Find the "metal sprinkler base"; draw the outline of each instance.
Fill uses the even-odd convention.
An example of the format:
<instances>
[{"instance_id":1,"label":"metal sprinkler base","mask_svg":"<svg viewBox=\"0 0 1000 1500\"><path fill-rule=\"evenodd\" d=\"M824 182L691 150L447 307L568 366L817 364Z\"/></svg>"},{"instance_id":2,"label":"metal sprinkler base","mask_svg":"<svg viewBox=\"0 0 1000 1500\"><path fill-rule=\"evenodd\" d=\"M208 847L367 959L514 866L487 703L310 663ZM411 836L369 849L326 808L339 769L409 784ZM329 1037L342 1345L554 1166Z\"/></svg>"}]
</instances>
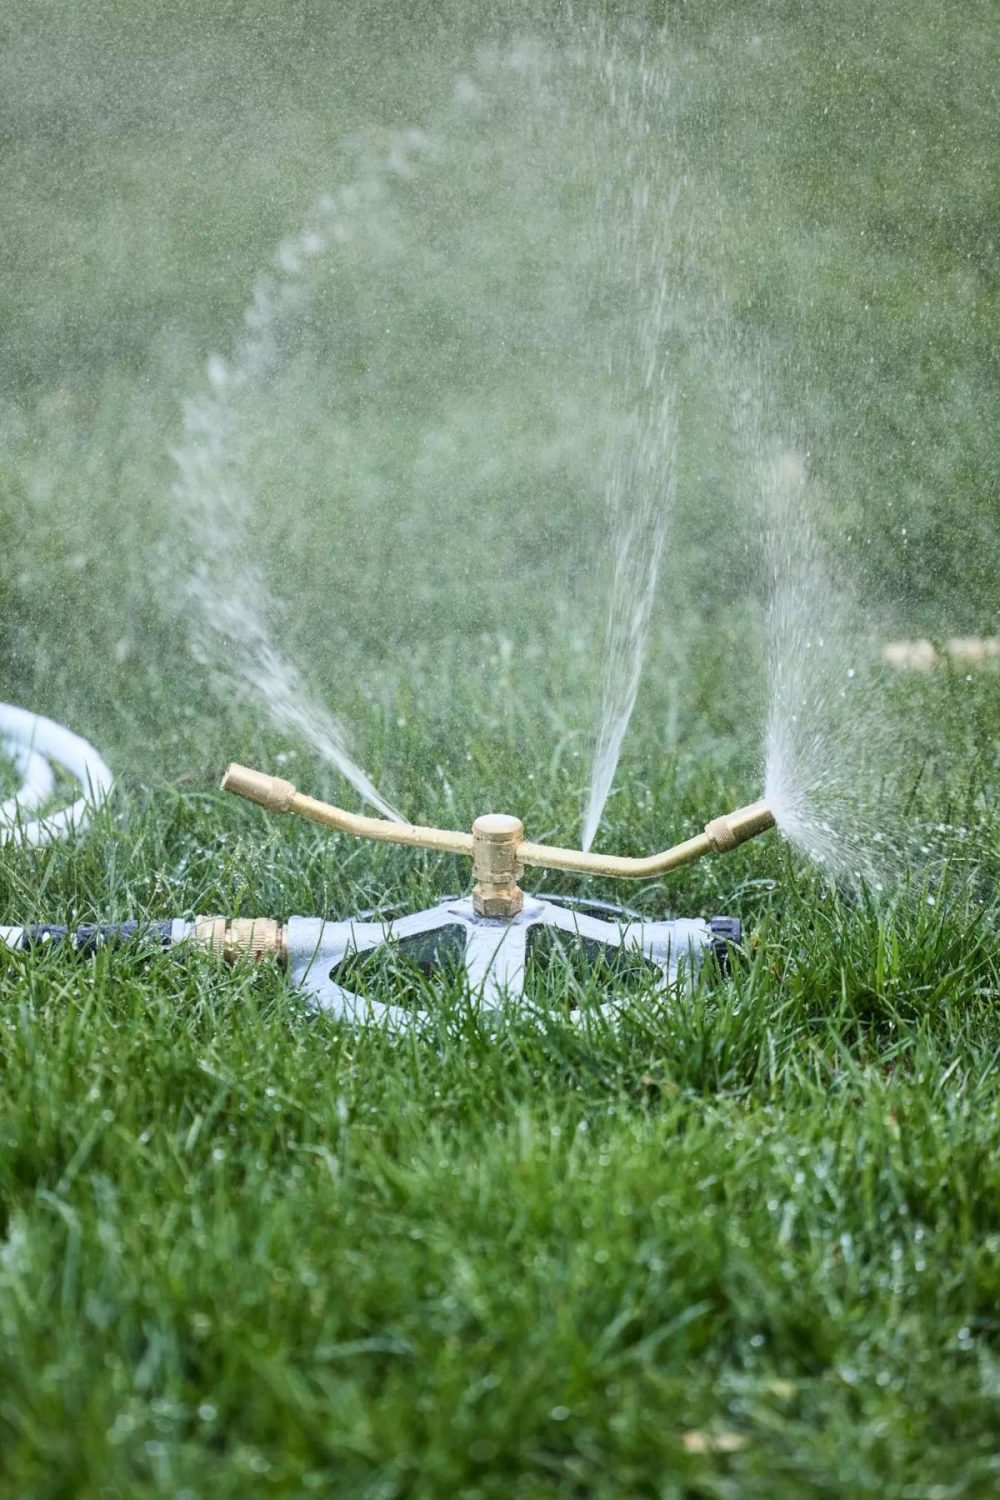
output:
<instances>
[{"instance_id":1,"label":"metal sprinkler base","mask_svg":"<svg viewBox=\"0 0 1000 1500\"><path fill-rule=\"evenodd\" d=\"M348 988L335 977L343 965L373 955L385 945L396 945L401 954L433 948L433 936L446 934L461 942L461 965L478 1012L485 1015L525 1005L526 964L532 935L537 929L554 929L571 940L613 955L627 953L648 963L655 991L666 997L676 993L678 985L693 978L710 952L725 962L730 944L740 942L740 923L734 918L608 921L526 893L521 911L510 919L479 916L471 898L453 899L412 915L379 921L349 919L338 923L303 917L290 918L284 929L284 946L291 982L311 1007L341 1020L398 1027L412 1025L419 1012L367 998ZM615 1015L620 1005L611 999L588 1014Z\"/></svg>"},{"instance_id":2,"label":"metal sprinkler base","mask_svg":"<svg viewBox=\"0 0 1000 1500\"><path fill-rule=\"evenodd\" d=\"M615 908L604 907L620 920L605 920L552 900L525 895L522 911L510 919L479 916L471 897L450 899L426 910L397 918L332 921L294 915L283 925L271 919L181 918L150 923L88 924L75 929L59 926L0 927L0 946L22 951L62 943L84 956L102 947L138 944L158 950L206 949L234 963L274 960L286 968L291 986L309 1008L340 1020L401 1031L429 1017L425 1009L376 1001L352 990L341 978L342 970L390 945L431 972L451 964L464 975L475 1012L485 1019L521 1009L541 1015L524 990L532 934L548 929L583 947L588 964L604 960L613 971L615 958L635 960L648 966L653 992L671 1000L691 981L711 953L724 969L731 945L740 943L740 921L727 917L647 921ZM591 1010L573 1012L573 1017L618 1015L622 1001L612 998Z\"/></svg>"}]
</instances>

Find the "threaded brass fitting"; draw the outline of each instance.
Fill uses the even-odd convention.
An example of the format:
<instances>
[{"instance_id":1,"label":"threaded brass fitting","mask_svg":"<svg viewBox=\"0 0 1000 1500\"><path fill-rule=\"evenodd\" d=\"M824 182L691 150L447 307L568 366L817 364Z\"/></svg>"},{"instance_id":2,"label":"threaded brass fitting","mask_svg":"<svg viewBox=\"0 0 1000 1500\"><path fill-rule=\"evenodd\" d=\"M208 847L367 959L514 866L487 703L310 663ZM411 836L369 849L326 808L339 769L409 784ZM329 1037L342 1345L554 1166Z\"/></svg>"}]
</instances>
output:
<instances>
[{"instance_id":1,"label":"threaded brass fitting","mask_svg":"<svg viewBox=\"0 0 1000 1500\"><path fill-rule=\"evenodd\" d=\"M220 916L210 916L196 919L192 936L194 942L225 958L230 963L245 961L260 962L268 957L284 963L286 957L283 926L273 919L255 918L230 920Z\"/></svg>"},{"instance_id":2,"label":"threaded brass fitting","mask_svg":"<svg viewBox=\"0 0 1000 1500\"><path fill-rule=\"evenodd\" d=\"M518 862L517 853L524 834L523 822L515 817L502 814L488 814L477 818L473 824L473 865L475 880L472 896L474 910L481 916L509 919L519 914L523 908L523 893L517 883L524 869Z\"/></svg>"},{"instance_id":3,"label":"threaded brass fitting","mask_svg":"<svg viewBox=\"0 0 1000 1500\"><path fill-rule=\"evenodd\" d=\"M715 818L705 825L704 832L714 853L728 852L741 844L774 826L774 816L766 802L762 800L739 809L732 813Z\"/></svg>"}]
</instances>

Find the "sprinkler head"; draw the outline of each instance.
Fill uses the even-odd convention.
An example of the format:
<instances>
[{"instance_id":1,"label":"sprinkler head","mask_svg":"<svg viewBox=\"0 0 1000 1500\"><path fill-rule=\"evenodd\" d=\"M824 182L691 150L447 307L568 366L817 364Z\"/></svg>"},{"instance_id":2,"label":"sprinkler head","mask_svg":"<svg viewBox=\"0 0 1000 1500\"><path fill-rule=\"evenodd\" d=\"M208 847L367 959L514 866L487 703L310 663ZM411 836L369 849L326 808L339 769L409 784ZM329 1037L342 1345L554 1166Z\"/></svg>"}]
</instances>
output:
<instances>
[{"instance_id":1,"label":"sprinkler head","mask_svg":"<svg viewBox=\"0 0 1000 1500\"><path fill-rule=\"evenodd\" d=\"M517 884L524 866L627 879L654 879L706 854L727 852L776 825L773 813L765 801L756 802L710 821L703 832L649 857L622 857L525 841L522 821L509 815L491 814L478 818L471 833L405 824L354 814L299 793L292 783L234 764L228 768L221 786L275 812L290 812L340 832L390 843L473 857L475 878L474 909L479 916L514 920L523 909L523 896Z\"/></svg>"}]
</instances>

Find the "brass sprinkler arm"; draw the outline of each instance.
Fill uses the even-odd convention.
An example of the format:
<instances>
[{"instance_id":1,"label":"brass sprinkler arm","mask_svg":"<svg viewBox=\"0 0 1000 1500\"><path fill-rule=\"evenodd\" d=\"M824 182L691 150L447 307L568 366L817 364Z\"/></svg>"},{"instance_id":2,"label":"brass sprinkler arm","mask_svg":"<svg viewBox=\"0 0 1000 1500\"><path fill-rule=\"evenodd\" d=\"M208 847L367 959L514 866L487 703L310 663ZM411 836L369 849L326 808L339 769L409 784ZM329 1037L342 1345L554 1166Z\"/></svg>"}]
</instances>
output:
<instances>
[{"instance_id":1,"label":"brass sprinkler arm","mask_svg":"<svg viewBox=\"0 0 1000 1500\"><path fill-rule=\"evenodd\" d=\"M621 878L646 879L659 876L707 854L726 852L773 827L776 819L765 801L759 801L708 822L703 832L665 851L643 858L612 856L523 841L523 826L517 818L492 814L477 819L470 833L422 827L354 814L299 793L292 783L233 763L227 768L221 790L230 791L275 812L290 812L341 832L391 843L472 857L476 882L472 897L480 916L515 917L524 903L518 882L524 865Z\"/></svg>"},{"instance_id":2,"label":"brass sprinkler arm","mask_svg":"<svg viewBox=\"0 0 1000 1500\"><path fill-rule=\"evenodd\" d=\"M221 790L232 792L273 812L292 813L340 832L374 840L470 856L473 852L473 834L423 827L355 814L299 793L291 782L233 763L227 769L221 784Z\"/></svg>"}]
</instances>

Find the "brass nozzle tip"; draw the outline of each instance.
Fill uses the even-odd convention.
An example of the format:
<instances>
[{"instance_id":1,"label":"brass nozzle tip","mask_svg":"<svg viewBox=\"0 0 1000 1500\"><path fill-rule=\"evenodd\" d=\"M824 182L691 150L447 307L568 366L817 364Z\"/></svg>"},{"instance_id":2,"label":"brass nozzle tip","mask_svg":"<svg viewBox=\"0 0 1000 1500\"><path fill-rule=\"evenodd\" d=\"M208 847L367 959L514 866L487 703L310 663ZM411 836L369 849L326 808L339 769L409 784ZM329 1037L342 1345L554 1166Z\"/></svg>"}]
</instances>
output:
<instances>
[{"instance_id":1,"label":"brass nozzle tip","mask_svg":"<svg viewBox=\"0 0 1000 1500\"><path fill-rule=\"evenodd\" d=\"M232 762L227 769L221 783L221 790L232 792L260 805L269 811L288 812L297 791L293 784L281 778L268 775Z\"/></svg>"},{"instance_id":2,"label":"brass nozzle tip","mask_svg":"<svg viewBox=\"0 0 1000 1500\"><path fill-rule=\"evenodd\" d=\"M775 818L766 801L761 800L708 822L704 831L715 853L726 852L775 826Z\"/></svg>"}]
</instances>

